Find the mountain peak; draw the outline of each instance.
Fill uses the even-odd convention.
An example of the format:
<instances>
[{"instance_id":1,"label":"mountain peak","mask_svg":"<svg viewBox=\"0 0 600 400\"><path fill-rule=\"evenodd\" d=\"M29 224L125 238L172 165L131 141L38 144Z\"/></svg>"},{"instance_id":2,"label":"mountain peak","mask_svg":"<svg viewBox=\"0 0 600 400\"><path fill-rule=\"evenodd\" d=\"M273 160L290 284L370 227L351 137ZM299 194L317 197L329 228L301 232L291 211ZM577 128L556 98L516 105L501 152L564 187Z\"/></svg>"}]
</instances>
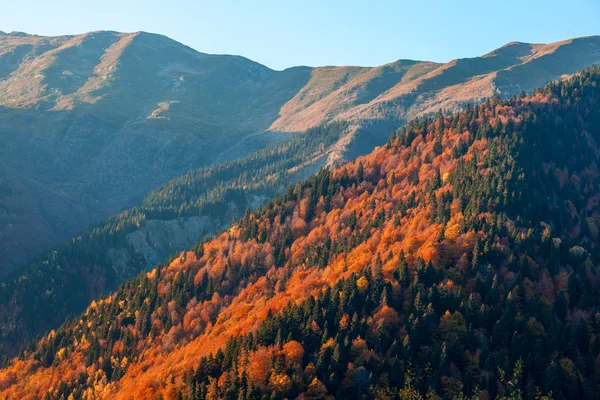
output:
<instances>
[{"instance_id":1,"label":"mountain peak","mask_svg":"<svg viewBox=\"0 0 600 400\"><path fill-rule=\"evenodd\" d=\"M424 62L424 61L409 59L397 59L397 60L384 65L385 66L398 66L402 65L403 66L407 66L416 64Z\"/></svg>"},{"instance_id":2,"label":"mountain peak","mask_svg":"<svg viewBox=\"0 0 600 400\"><path fill-rule=\"evenodd\" d=\"M22 37L34 36L36 35L29 34L25 32L16 31L12 31L9 33L5 35L19 37Z\"/></svg>"},{"instance_id":3,"label":"mountain peak","mask_svg":"<svg viewBox=\"0 0 600 400\"><path fill-rule=\"evenodd\" d=\"M529 43L517 41L511 41L500 47L503 48L508 48L517 46L521 46L525 45L527 46L531 44Z\"/></svg>"},{"instance_id":4,"label":"mountain peak","mask_svg":"<svg viewBox=\"0 0 600 400\"><path fill-rule=\"evenodd\" d=\"M518 58L528 56L532 53L532 50L535 45L534 44L516 41L512 41L488 53L483 56L484 58L496 56L514 57Z\"/></svg>"}]
</instances>

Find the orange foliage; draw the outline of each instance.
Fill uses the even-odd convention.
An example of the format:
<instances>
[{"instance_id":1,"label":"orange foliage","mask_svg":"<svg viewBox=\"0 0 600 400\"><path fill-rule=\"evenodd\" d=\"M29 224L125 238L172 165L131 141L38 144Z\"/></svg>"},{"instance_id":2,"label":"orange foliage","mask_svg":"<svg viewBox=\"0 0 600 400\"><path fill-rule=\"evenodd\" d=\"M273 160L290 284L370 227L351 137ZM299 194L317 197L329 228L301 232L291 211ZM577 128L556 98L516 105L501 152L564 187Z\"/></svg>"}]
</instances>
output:
<instances>
[{"instance_id":1,"label":"orange foliage","mask_svg":"<svg viewBox=\"0 0 600 400\"><path fill-rule=\"evenodd\" d=\"M380 309L374 316L373 318L375 326L382 325L384 328L389 329L394 325L399 322L399 318L398 314L395 310L388 306L384 304Z\"/></svg>"},{"instance_id":2,"label":"orange foliage","mask_svg":"<svg viewBox=\"0 0 600 400\"><path fill-rule=\"evenodd\" d=\"M438 155L433 152L434 140L417 135L410 146L382 148L367 156L334 171L334 176L340 176L347 171L351 178L356 178L359 164L363 164L365 181L344 186L333 196L328 207L322 197L317 202L312 220L307 222L310 204L308 197L276 205L282 210L287 210L285 218L257 219L253 213L250 217L271 236L291 230L292 242L285 248L283 265L277 265L276 243L257 239L242 240L240 225L203 244L201 255L185 253L160 272L155 269L145 275L152 283L158 279L158 292L163 295L169 294L179 274L190 271L195 285L199 285L205 274L219 284L229 284L221 297L216 289L212 298L191 298L183 307L172 300L153 311L151 323L160 333L163 327L158 314L166 314L171 324L170 330L153 339L141 335L135 323L129 328L134 339L133 357L125 363L125 375L117 382L108 383L102 372L91 369L87 371L90 381L88 389L90 398L151 398L155 396L170 396L184 373L197 365L198 358L221 349L231 337L255 331L271 310L274 315L291 303L298 303L312 295L318 296L324 289L372 264L378 253L384 261L384 279L388 279L396 269L400 253L404 252L410 264L419 256L435 265L446 264L465 270L470 267L473 247L479 236L479 232L464 232L465 219L456 200L451 204L449 219L445 226L443 247L438 240L443 224L431 223L427 184L438 170L443 171L441 193L451 189L449 175L457 166L448 151ZM53 367L44 367L32 357L11 362L10 366L0 371L0 395L23 399L25 392L41 398L50 388L78 378L70 372L86 371L82 350L88 345L82 338L72 350L63 354ZM283 355L290 366L298 366L304 354L303 345L292 340L281 349L262 347L247 355L247 364L242 366L252 384L261 387L270 385L283 394L289 386L286 378L271 371L271 357ZM314 268L308 253L330 239L335 244L364 231L366 236L329 259L323 268ZM526 295L540 294L544 302L551 303L555 292L567 289L568 274L564 270L555 283L543 268L537 288L528 280L524 281ZM440 333L447 341L464 332L464 319L459 312L445 314L440 321ZM368 323L386 328L396 323L400 316L392 309L384 304ZM366 341L360 338L353 341L351 348L352 361L358 365L371 356ZM320 398L326 391L324 385L313 376L307 366L305 373L310 382L305 398ZM444 143L467 141L469 134L448 128L444 135ZM96 310L115 299L110 297L91 305L82 317L83 323L93 320ZM569 184L569 171L554 169L554 176L562 184ZM368 280L361 276L356 283L359 291L364 293L368 288ZM413 204L401 213L394 207L399 201L407 202L412 198ZM218 398L218 382L211 382L208 398ZM122 342L116 342L111 350L118 358L125 349ZM487 141L483 139L473 143L473 149L486 150ZM598 220L589 219L592 233L597 235ZM244 268L250 268L250 278L235 276ZM441 290L455 290L451 280L440 286ZM376 227L373 222L382 211L385 217ZM574 216L575 208L566 203L565 208ZM175 386L165 381L167 376L174 376ZM344 315L343 324L349 325L350 317ZM321 333L321 328L315 323L311 328ZM499 243L498 247L501 251L506 244Z\"/></svg>"},{"instance_id":3,"label":"orange foliage","mask_svg":"<svg viewBox=\"0 0 600 400\"><path fill-rule=\"evenodd\" d=\"M291 341L284 344L282 352L284 356L288 361L292 365L299 365L301 362L304 355L304 349L301 343L294 340Z\"/></svg>"},{"instance_id":4,"label":"orange foliage","mask_svg":"<svg viewBox=\"0 0 600 400\"><path fill-rule=\"evenodd\" d=\"M248 355L248 359L247 374L249 382L258 387L265 388L267 383L268 378L271 371L271 360L274 353L274 349L270 347L261 347Z\"/></svg>"}]
</instances>

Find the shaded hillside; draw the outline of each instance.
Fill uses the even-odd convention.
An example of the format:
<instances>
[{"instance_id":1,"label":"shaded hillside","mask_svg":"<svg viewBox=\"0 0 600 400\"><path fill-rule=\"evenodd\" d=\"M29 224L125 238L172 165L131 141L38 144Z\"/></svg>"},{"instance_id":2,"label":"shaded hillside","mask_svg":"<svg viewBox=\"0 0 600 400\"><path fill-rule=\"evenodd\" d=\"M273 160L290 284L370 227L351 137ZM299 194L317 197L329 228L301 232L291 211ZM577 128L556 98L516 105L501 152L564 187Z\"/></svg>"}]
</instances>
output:
<instances>
[{"instance_id":1,"label":"shaded hillside","mask_svg":"<svg viewBox=\"0 0 600 400\"><path fill-rule=\"evenodd\" d=\"M20 191L2 203L4 210L0 215L2 270L13 267L49 245L63 240L89 225L136 204L151 190L171 178L192 169L220 160L219 154L233 147L245 137L264 132L277 117L279 109L307 82L310 72L309 68L293 68L279 73L242 57L203 54L162 36L143 33L92 32L84 35L54 38L6 35L0 37L0 168L10 185L21 187ZM241 156L258 150L250 147Z\"/></svg>"},{"instance_id":2,"label":"shaded hillside","mask_svg":"<svg viewBox=\"0 0 600 400\"><path fill-rule=\"evenodd\" d=\"M550 392L555 399L596 398L598 384L599 251L598 246L600 175L598 168L600 120L600 69L591 69L565 82L549 84L529 97L488 101L457 114L413 121L372 154L332 171L324 170L233 225L229 230L122 286L116 293L92 304L81 316L65 323L0 371L0 387L8 398L44 397L209 399L224 398L324 398L418 398L425 395L531 398Z\"/></svg>"},{"instance_id":3,"label":"shaded hillside","mask_svg":"<svg viewBox=\"0 0 600 400\"><path fill-rule=\"evenodd\" d=\"M0 199L0 273L7 271L90 225L134 205L157 186L189 170L245 156L282 139L280 132L298 133L333 120L350 120L355 129L330 150L330 160L346 161L367 153L387 140L387 131L418 115L444 109L457 110L467 102L477 102L496 94L507 96L526 91L600 61L598 36L545 45L513 43L481 57L453 61L447 64L402 60L378 67L297 67L278 72L239 56L203 54L163 36L145 33L92 32L77 36L43 37L18 33L0 34L0 184L19 189L3 193Z\"/></svg>"},{"instance_id":4,"label":"shaded hillside","mask_svg":"<svg viewBox=\"0 0 600 400\"><path fill-rule=\"evenodd\" d=\"M37 336L57 327L69 316L80 313L95 299L118 288L123 281L185 249L192 247L201 239L229 226L232 220L240 218L247 209L254 209L262 205L289 185L307 177L315 172L315 166L326 166L328 150L350 129L345 123L331 123L323 127L313 128L281 144L269 146L262 150L237 160L191 171L162 185L149 194L139 206L125 211L79 234L62 245L36 258L5 278L0 288L0 355L14 356L21 346ZM19 189L5 186L4 191L11 193Z\"/></svg>"},{"instance_id":5,"label":"shaded hillside","mask_svg":"<svg viewBox=\"0 0 600 400\"><path fill-rule=\"evenodd\" d=\"M209 131L220 124L231 124L232 133L249 124L248 113L234 119L234 108L224 106L237 98L245 86L255 94L261 91L257 82L267 77L272 90L282 89L273 79L286 83L306 73L307 84L279 110L281 117L295 115L310 120L316 103L339 104L324 117L330 120L350 106L376 104L380 94L401 85L419 82L422 92L436 90L435 76L442 75L446 85L463 81L471 73L503 68L520 60L540 59L568 46L571 66L579 65L578 54L590 58L595 53L584 51L595 38L575 40L584 47L569 47L567 42L549 46L510 44L479 59L459 60L430 75L440 65L403 60L378 68L326 67L313 69L299 68L277 73L239 57L204 55L159 35L99 32L73 37L48 38L17 34L0 37L4 73L1 83L7 90L1 95L8 106L13 101L25 108L3 108L0 113L6 117L0 132L6 143L0 163L0 259L13 269L21 261L71 234L76 229L130 204L140 203L139 197L175 173L187 170L193 165L211 162L199 157L205 147L194 145L210 117ZM210 160L240 160L194 171L172 181L150 194L141 205L75 236L70 242L38 257L8 277L0 292L1 353L15 354L20 343L57 326L67 315L80 312L93 299L116 288L123 280L227 226L232 218L269 200L276 190L318 171L321 167L369 152L402 120L405 110L397 115L359 120L310 130L291 141L269 147L269 143L285 140L290 136L252 133ZM147 104L167 95L179 103L161 103L147 118L127 119L126 115L139 115ZM31 110L24 95L38 92ZM266 106L257 100L255 105L238 104L243 110ZM536 80L552 76L535 70ZM198 106L207 107L205 116L199 119ZM175 71L188 79L185 88ZM265 150L252 153L254 149L267 146ZM225 143L227 135L217 135ZM307 125L323 120L320 116ZM155 150L141 151L147 145ZM230 113L219 122L223 112ZM216 99L218 104L204 105Z\"/></svg>"}]
</instances>

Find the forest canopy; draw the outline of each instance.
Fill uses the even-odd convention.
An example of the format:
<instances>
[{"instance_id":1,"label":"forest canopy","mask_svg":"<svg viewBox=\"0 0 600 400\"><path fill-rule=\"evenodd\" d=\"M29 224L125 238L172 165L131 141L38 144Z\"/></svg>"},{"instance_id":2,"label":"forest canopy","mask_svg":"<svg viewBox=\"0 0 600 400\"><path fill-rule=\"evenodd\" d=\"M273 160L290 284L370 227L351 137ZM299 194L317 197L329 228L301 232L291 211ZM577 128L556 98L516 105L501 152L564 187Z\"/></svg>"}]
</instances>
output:
<instances>
[{"instance_id":1,"label":"forest canopy","mask_svg":"<svg viewBox=\"0 0 600 400\"><path fill-rule=\"evenodd\" d=\"M600 68L591 68L565 81L553 82L529 95L504 100L494 98L453 115L440 114L412 121L392 135L388 143L369 155L296 184L257 211L247 213L229 229L149 272L145 271L24 351L0 370L1 395L16 398L166 398L170 399L397 398L597 398L600 385L600 289L598 235L600 224L600 173L598 166L600 135Z\"/></svg>"}]
</instances>

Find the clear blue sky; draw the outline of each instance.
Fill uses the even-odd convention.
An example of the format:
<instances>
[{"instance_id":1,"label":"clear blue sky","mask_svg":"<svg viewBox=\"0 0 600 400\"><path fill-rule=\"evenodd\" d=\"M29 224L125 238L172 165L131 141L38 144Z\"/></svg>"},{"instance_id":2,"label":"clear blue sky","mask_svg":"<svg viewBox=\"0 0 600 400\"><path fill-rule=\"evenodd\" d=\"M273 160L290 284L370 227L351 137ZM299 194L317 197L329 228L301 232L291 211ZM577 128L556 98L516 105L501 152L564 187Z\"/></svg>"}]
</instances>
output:
<instances>
[{"instance_id":1,"label":"clear blue sky","mask_svg":"<svg viewBox=\"0 0 600 400\"><path fill-rule=\"evenodd\" d=\"M0 0L0 31L21 31L44 35L72 34L95 30L112 30L129 32L142 30L166 35L203 52L237 54L242 55L276 69L297 65L378 65L401 58L438 61L481 55L510 41L549 42L580 36L600 34L600 0L477 0L422 0L418 1L390 0L355 1L351 0L249 0L243 1L217 0Z\"/></svg>"}]
</instances>

